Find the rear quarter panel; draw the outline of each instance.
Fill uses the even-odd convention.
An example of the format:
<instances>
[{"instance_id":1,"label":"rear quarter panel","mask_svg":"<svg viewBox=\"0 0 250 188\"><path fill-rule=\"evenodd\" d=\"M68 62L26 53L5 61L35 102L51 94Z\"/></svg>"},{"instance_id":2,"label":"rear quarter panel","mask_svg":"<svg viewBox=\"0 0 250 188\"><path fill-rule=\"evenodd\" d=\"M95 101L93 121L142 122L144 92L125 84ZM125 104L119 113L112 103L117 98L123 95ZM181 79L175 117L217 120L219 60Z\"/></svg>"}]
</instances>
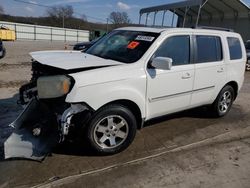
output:
<instances>
[{"instance_id":1,"label":"rear quarter panel","mask_svg":"<svg viewBox=\"0 0 250 188\"><path fill-rule=\"evenodd\" d=\"M236 33L228 33L225 37L225 44L227 48L228 53L225 54L227 54L227 58L228 60L226 64L227 72L227 80L228 82L233 81L237 82L238 86L238 93L241 88L243 84L246 64L247 59L246 52L245 48L244 43L240 35ZM230 55L229 46L227 41L227 37L234 37L239 39L241 44L242 54L242 58L240 59L234 60L230 60Z\"/></svg>"}]
</instances>

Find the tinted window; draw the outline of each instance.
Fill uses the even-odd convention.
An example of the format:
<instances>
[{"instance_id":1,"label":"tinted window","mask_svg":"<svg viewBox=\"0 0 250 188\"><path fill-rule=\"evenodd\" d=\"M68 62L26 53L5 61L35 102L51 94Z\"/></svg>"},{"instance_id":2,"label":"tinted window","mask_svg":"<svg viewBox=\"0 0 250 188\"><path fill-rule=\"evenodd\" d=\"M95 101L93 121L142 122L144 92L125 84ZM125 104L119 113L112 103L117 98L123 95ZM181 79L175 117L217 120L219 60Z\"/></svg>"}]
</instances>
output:
<instances>
[{"instance_id":1,"label":"tinted window","mask_svg":"<svg viewBox=\"0 0 250 188\"><path fill-rule=\"evenodd\" d=\"M230 57L231 60L241 59L242 57L242 51L240 42L238 38L230 37L227 38L227 39L229 47Z\"/></svg>"},{"instance_id":2,"label":"tinted window","mask_svg":"<svg viewBox=\"0 0 250 188\"><path fill-rule=\"evenodd\" d=\"M221 61L223 57L222 56L222 50L221 41L219 37L213 36L196 36L197 46L197 57L196 62L199 63L213 62L217 61Z\"/></svg>"},{"instance_id":3,"label":"tinted window","mask_svg":"<svg viewBox=\"0 0 250 188\"><path fill-rule=\"evenodd\" d=\"M154 56L155 57L165 57L172 58L173 60L173 66L178 65L189 64L190 60L190 37L188 36L173 36L175 37L171 37L165 40L161 46L159 47Z\"/></svg>"}]
</instances>

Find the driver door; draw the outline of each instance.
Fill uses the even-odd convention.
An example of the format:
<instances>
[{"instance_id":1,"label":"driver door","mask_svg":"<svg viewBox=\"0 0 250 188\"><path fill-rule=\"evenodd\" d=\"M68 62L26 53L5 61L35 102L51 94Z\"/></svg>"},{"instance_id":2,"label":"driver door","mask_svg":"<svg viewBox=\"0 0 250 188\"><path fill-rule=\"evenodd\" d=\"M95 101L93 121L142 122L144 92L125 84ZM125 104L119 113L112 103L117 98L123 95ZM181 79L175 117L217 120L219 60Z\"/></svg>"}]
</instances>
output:
<instances>
[{"instance_id":1,"label":"driver door","mask_svg":"<svg viewBox=\"0 0 250 188\"><path fill-rule=\"evenodd\" d=\"M162 70L151 67L147 68L147 97L148 101L147 108L147 119L149 119L160 116L170 113L176 112L188 108L190 104L192 91L193 87L194 77L194 64L191 64L191 36L185 34L179 35L169 36L160 46L156 51L152 59L158 57L165 57L172 58L173 62L172 65L171 70Z\"/></svg>"}]
</instances>

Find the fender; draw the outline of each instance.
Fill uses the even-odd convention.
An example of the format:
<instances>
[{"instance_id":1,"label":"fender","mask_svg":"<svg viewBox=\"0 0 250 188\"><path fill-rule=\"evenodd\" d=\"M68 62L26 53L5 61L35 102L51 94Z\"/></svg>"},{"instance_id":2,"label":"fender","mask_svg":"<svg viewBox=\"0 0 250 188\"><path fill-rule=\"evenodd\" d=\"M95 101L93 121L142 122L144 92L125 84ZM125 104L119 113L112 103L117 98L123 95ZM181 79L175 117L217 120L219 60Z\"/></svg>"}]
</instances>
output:
<instances>
[{"instance_id":1,"label":"fender","mask_svg":"<svg viewBox=\"0 0 250 188\"><path fill-rule=\"evenodd\" d=\"M100 84L96 84L80 87L73 87L72 91L67 95L66 102L69 103L77 103L84 102L88 104L92 109L97 110L104 105L113 101L120 100L129 100L137 104L141 112L142 116L141 118L145 118L146 114L145 110L146 106L145 98L146 88L146 78L142 77L138 79L138 77L134 79L133 78L129 79L122 80L102 83Z\"/></svg>"}]
</instances>

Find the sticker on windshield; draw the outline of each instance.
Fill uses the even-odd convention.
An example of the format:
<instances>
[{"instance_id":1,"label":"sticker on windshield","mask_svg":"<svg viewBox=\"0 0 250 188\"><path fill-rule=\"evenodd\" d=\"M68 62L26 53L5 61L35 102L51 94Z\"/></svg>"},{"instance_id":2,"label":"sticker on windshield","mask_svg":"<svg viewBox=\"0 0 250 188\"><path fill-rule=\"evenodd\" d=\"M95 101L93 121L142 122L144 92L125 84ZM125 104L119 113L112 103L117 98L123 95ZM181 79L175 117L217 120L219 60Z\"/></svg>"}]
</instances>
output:
<instances>
[{"instance_id":1,"label":"sticker on windshield","mask_svg":"<svg viewBox=\"0 0 250 188\"><path fill-rule=\"evenodd\" d=\"M134 49L141 43L134 41L133 41L129 43L127 47L129 49Z\"/></svg>"},{"instance_id":2,"label":"sticker on windshield","mask_svg":"<svg viewBox=\"0 0 250 188\"><path fill-rule=\"evenodd\" d=\"M138 40L152 42L153 41L155 37L150 36L146 36L138 35L135 40Z\"/></svg>"}]
</instances>

